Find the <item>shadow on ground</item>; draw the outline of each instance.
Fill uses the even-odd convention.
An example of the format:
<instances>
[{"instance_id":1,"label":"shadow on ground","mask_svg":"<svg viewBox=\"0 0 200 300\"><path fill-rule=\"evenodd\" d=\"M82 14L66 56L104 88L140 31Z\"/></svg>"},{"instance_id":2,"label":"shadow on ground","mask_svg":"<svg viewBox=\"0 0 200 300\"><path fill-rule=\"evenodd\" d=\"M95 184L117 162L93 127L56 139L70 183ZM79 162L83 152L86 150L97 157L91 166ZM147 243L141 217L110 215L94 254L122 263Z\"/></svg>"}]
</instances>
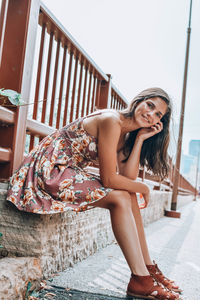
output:
<instances>
[{"instance_id":1,"label":"shadow on ground","mask_svg":"<svg viewBox=\"0 0 200 300\"><path fill-rule=\"evenodd\" d=\"M114 300L127 300L134 299L131 297L119 297L111 296L95 293L90 293L73 289L69 289L52 285L48 288L43 289L38 292L34 292L31 296L34 297L31 299L37 299L46 300L50 299L54 300L109 300L107 299Z\"/></svg>"}]
</instances>

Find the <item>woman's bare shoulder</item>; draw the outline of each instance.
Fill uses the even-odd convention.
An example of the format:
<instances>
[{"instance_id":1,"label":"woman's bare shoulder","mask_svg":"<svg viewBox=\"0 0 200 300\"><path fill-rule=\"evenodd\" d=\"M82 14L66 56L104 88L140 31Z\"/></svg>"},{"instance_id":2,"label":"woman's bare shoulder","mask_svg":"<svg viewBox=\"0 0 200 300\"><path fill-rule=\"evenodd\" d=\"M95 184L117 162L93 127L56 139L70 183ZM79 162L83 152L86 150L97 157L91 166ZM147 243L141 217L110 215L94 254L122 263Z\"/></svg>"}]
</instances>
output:
<instances>
[{"instance_id":1,"label":"woman's bare shoulder","mask_svg":"<svg viewBox=\"0 0 200 300\"><path fill-rule=\"evenodd\" d=\"M121 121L120 119L120 115L118 111L110 109L105 109L107 110L103 110L101 114L99 115L98 119L99 119L98 123L100 124L104 123L117 124L118 122L119 126Z\"/></svg>"},{"instance_id":2,"label":"woman's bare shoulder","mask_svg":"<svg viewBox=\"0 0 200 300\"><path fill-rule=\"evenodd\" d=\"M110 109L104 109L102 110L96 111L88 116L88 117L83 120L83 124L84 128L87 132L95 137L98 137L100 129L107 130L118 127L120 127L120 115L118 111Z\"/></svg>"}]
</instances>

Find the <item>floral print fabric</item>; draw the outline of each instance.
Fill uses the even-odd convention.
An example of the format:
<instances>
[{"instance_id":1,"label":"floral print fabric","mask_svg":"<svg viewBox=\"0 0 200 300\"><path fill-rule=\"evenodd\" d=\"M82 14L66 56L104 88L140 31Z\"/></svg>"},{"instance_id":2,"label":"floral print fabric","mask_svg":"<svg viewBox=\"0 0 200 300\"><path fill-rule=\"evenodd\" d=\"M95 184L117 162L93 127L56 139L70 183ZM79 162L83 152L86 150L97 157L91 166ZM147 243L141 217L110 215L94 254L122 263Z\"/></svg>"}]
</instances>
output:
<instances>
[{"instance_id":1,"label":"floral print fabric","mask_svg":"<svg viewBox=\"0 0 200 300\"><path fill-rule=\"evenodd\" d=\"M81 118L59 130L55 131L52 135L46 137L34 148L24 160L20 168L15 172L11 178L9 187L7 200L12 202L20 210L40 214L49 214L73 210L77 212L92 208L92 204L108 194L113 189L104 188L98 176L90 175L84 168L88 166L92 163L98 164L97 139L89 134L84 130L82 122L84 118Z\"/></svg>"}]
</instances>

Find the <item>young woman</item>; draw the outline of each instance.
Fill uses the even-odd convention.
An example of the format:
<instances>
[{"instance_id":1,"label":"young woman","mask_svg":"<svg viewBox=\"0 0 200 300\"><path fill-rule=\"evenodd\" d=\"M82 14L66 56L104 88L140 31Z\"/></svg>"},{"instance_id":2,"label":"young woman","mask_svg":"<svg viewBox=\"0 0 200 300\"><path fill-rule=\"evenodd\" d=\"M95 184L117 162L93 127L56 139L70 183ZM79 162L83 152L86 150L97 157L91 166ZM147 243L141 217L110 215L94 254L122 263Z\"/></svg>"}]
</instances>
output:
<instances>
[{"instance_id":1,"label":"young woman","mask_svg":"<svg viewBox=\"0 0 200 300\"><path fill-rule=\"evenodd\" d=\"M7 199L16 205L18 209L41 214L51 214L68 210L81 211L94 207L109 208L113 231L126 259L132 273L126 294L146 299L180 299L179 295L180 289L170 280L164 276L155 263L153 263L148 252L142 220L135 193L142 193L144 200L144 208L149 204L149 187L142 182L136 182L140 165L145 166L154 173L163 178L168 174L167 151L169 140L169 126L171 114L171 106L169 97L161 88L151 88L143 91L133 99L128 108L123 111L117 111L109 109L96 112L88 116L79 119L43 139L39 145L35 147L25 159L21 167L12 175ZM99 165L100 177L92 175L84 168L94 163Z\"/></svg>"}]
</instances>

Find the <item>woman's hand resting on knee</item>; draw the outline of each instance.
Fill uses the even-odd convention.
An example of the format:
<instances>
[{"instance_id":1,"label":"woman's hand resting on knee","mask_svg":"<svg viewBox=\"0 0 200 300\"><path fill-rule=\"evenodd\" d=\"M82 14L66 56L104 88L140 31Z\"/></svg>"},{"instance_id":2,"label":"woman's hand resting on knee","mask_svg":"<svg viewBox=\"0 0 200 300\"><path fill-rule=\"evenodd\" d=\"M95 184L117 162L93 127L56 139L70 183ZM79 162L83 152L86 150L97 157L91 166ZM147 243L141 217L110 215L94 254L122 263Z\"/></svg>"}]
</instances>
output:
<instances>
[{"instance_id":1,"label":"woman's hand resting on knee","mask_svg":"<svg viewBox=\"0 0 200 300\"><path fill-rule=\"evenodd\" d=\"M145 201L141 204L139 206L140 209L146 208L148 206L150 197L150 191L149 187L145 184L144 183L145 187L145 192L142 192L141 194L144 200Z\"/></svg>"}]
</instances>

